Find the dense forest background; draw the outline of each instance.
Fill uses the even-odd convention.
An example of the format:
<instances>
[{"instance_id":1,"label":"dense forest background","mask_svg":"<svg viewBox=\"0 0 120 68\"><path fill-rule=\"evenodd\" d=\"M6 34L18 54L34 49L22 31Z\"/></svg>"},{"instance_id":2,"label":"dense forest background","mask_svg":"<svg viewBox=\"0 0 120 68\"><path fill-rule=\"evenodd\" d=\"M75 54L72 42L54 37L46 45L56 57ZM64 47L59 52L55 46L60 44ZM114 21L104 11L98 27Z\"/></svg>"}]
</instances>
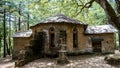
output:
<instances>
[{"instance_id":1,"label":"dense forest background","mask_svg":"<svg viewBox=\"0 0 120 68\"><path fill-rule=\"evenodd\" d=\"M108 22L108 18L107 18L105 13L103 9L102 9L100 5L95 2L93 3L91 7L83 9L84 5L90 1L91 0L0 0L0 57L5 57L12 54L12 49L13 45L12 40L12 36L15 32L20 31L29 30L29 27L38 23L48 17L54 15L58 13L61 13L67 16L81 21L90 25L100 25L109 24ZM112 6L115 10L116 9L116 5L114 0L108 0L108 1ZM118 37L115 36L117 39L118 42Z\"/></svg>"}]
</instances>

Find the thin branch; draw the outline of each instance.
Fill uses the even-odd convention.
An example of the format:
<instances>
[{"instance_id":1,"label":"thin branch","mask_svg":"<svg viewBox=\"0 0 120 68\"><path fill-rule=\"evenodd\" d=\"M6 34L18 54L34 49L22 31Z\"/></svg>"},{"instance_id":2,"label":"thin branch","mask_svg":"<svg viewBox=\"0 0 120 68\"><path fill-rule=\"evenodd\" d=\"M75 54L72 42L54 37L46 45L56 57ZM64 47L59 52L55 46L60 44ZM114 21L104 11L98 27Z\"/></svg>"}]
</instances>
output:
<instances>
[{"instance_id":1,"label":"thin branch","mask_svg":"<svg viewBox=\"0 0 120 68\"><path fill-rule=\"evenodd\" d=\"M82 5L83 5L83 2L80 0L79 0Z\"/></svg>"},{"instance_id":2,"label":"thin branch","mask_svg":"<svg viewBox=\"0 0 120 68\"><path fill-rule=\"evenodd\" d=\"M115 11L112 7L107 0L95 0L104 10L108 18L109 23L116 27L118 28L116 29L120 29L120 26L119 19Z\"/></svg>"},{"instance_id":3,"label":"thin branch","mask_svg":"<svg viewBox=\"0 0 120 68\"><path fill-rule=\"evenodd\" d=\"M95 0L90 0L92 1L88 2L82 7L80 12L83 12L81 11L85 8L90 8Z\"/></svg>"},{"instance_id":4,"label":"thin branch","mask_svg":"<svg viewBox=\"0 0 120 68\"><path fill-rule=\"evenodd\" d=\"M117 8L117 11L120 15L120 0L115 0Z\"/></svg>"},{"instance_id":5,"label":"thin branch","mask_svg":"<svg viewBox=\"0 0 120 68\"><path fill-rule=\"evenodd\" d=\"M91 0L88 2L84 5L82 5L84 4L80 5L77 3L75 3L79 6L82 6L81 10L76 13L75 16L79 15L79 13L81 13L84 8L90 8L95 0ZM80 1L82 0L78 0Z\"/></svg>"},{"instance_id":6,"label":"thin branch","mask_svg":"<svg viewBox=\"0 0 120 68\"><path fill-rule=\"evenodd\" d=\"M76 5L79 6L83 6L84 5L82 1L81 0L79 1L83 4L80 5L77 1L78 0L75 0Z\"/></svg>"}]
</instances>

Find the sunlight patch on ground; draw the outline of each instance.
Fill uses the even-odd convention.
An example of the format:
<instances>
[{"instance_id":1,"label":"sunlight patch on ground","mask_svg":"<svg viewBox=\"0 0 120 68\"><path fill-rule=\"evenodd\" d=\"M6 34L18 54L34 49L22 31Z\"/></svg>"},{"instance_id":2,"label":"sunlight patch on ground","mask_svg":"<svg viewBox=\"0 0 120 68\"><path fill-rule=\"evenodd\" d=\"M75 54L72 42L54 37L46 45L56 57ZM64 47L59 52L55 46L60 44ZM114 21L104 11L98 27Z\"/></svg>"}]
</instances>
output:
<instances>
[{"instance_id":1,"label":"sunlight patch on ground","mask_svg":"<svg viewBox=\"0 0 120 68\"><path fill-rule=\"evenodd\" d=\"M56 60L58 59L54 58L42 58L34 61L27 64L22 67L19 68L120 68L120 67L112 66L108 64L106 64L105 60L104 62L104 57L106 56L100 56L102 55L97 56L91 55L82 55L80 56L76 56L68 57L70 62L69 64L63 65L57 65L57 61ZM3 60L2 58L2 60L3 62L0 61L0 68L14 68L14 61L9 60L11 59L7 60L9 59L5 59Z\"/></svg>"}]
</instances>

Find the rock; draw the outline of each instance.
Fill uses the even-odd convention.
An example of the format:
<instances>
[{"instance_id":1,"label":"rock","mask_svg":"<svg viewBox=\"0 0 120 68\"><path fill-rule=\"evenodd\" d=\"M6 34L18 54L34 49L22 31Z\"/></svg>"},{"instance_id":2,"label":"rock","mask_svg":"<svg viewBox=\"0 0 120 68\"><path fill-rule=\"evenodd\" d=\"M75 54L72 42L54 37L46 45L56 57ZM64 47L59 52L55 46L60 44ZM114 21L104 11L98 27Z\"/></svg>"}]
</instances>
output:
<instances>
[{"instance_id":1,"label":"rock","mask_svg":"<svg viewBox=\"0 0 120 68\"><path fill-rule=\"evenodd\" d=\"M33 53L32 55L31 49L28 48L27 50L20 50L18 54L19 57L17 59L15 63L15 67L20 67L33 60L34 60L33 57Z\"/></svg>"},{"instance_id":2,"label":"rock","mask_svg":"<svg viewBox=\"0 0 120 68\"><path fill-rule=\"evenodd\" d=\"M112 54L105 56L104 60L107 61L108 64L115 65L119 65L120 63L120 55L115 54Z\"/></svg>"},{"instance_id":3,"label":"rock","mask_svg":"<svg viewBox=\"0 0 120 68\"><path fill-rule=\"evenodd\" d=\"M25 63L25 61L23 60L17 60L15 63L15 67L20 67L24 65Z\"/></svg>"},{"instance_id":4,"label":"rock","mask_svg":"<svg viewBox=\"0 0 120 68\"><path fill-rule=\"evenodd\" d=\"M114 51L115 55L116 55L120 56L120 51L118 50L116 50Z\"/></svg>"}]
</instances>

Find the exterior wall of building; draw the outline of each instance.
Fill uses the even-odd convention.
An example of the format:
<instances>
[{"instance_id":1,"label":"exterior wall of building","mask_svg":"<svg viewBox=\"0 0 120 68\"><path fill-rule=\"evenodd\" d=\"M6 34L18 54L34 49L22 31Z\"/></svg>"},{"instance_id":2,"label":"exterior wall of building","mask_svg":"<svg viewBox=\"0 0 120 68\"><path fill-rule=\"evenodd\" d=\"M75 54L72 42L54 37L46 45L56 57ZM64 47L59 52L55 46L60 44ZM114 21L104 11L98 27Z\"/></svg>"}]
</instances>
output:
<instances>
[{"instance_id":1,"label":"exterior wall of building","mask_svg":"<svg viewBox=\"0 0 120 68\"><path fill-rule=\"evenodd\" d=\"M102 51L103 53L110 52L114 52L115 47L114 42L114 33L110 33L112 34L104 34L100 35L105 39L102 41Z\"/></svg>"},{"instance_id":2,"label":"exterior wall of building","mask_svg":"<svg viewBox=\"0 0 120 68\"><path fill-rule=\"evenodd\" d=\"M78 48L79 46L78 52L83 52L87 51L87 46L88 42L87 37L84 33L84 27L82 26L83 27L78 26L78 46L79 44Z\"/></svg>"},{"instance_id":3,"label":"exterior wall of building","mask_svg":"<svg viewBox=\"0 0 120 68\"><path fill-rule=\"evenodd\" d=\"M13 46L14 44L13 49L13 55L12 53L13 59L16 59L18 56L18 54L20 50L24 50L25 48L25 46L29 46L30 44L29 43L31 38L13 38Z\"/></svg>"},{"instance_id":4,"label":"exterior wall of building","mask_svg":"<svg viewBox=\"0 0 120 68\"><path fill-rule=\"evenodd\" d=\"M55 43L57 47L58 44L58 39L59 31L62 30L66 30L67 36L67 50L70 51L81 51L85 49L87 47L85 46L87 41L86 40L87 36L84 35L84 26L83 25L71 24L63 23L65 24L42 24L38 25L33 28L32 27L33 33L34 36L36 30L36 32L39 32L45 30L48 34L47 35L49 36L49 28L52 27L55 29L55 39L56 37ZM76 28L78 32L78 48L73 48L73 29ZM49 41L47 42L48 44L48 49L49 47Z\"/></svg>"},{"instance_id":5,"label":"exterior wall of building","mask_svg":"<svg viewBox=\"0 0 120 68\"><path fill-rule=\"evenodd\" d=\"M91 37L102 37L103 39L104 40L100 42L103 43L101 45L102 49L101 47L102 53L113 53L115 48L114 41L114 33L103 33L105 34L100 34L90 35L86 35L88 36L89 46L92 47L92 42L90 38Z\"/></svg>"}]
</instances>

